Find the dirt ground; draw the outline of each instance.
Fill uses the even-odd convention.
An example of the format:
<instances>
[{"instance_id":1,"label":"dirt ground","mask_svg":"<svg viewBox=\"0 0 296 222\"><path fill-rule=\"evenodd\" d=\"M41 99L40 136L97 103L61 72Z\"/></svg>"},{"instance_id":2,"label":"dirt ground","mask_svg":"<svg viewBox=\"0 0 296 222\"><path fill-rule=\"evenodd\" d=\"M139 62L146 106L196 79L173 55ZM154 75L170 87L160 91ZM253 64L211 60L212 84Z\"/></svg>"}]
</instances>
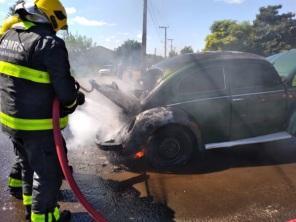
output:
<instances>
[{"instance_id":1,"label":"dirt ground","mask_svg":"<svg viewBox=\"0 0 296 222\"><path fill-rule=\"evenodd\" d=\"M80 187L87 197L106 217L110 221L207 221L211 222L230 221L285 221L296 217L296 140L292 139L279 142L256 145L243 146L230 149L223 149L208 152L202 161L194 161L189 165L174 172L157 172L149 168L145 174L145 169L141 164L132 171L128 170L121 166L114 165L106 158L106 154L93 147L89 147L69 151L70 161L74 168L76 178ZM12 149L8 139L0 133L0 207L1 213L0 222L16 222L23 221L23 208L21 202L10 197L7 191L6 183L13 157ZM70 209L73 213L73 221L87 222L92 221L74 197L68 186L64 183L60 202L62 209Z\"/></svg>"}]
</instances>

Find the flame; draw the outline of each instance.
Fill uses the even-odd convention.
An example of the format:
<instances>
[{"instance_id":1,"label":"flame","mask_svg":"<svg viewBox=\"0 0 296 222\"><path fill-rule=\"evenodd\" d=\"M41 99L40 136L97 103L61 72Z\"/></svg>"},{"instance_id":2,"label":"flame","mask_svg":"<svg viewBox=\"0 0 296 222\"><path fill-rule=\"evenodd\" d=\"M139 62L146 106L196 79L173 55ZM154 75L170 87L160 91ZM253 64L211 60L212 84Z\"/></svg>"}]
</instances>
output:
<instances>
[{"instance_id":1,"label":"flame","mask_svg":"<svg viewBox=\"0 0 296 222\"><path fill-rule=\"evenodd\" d=\"M138 159L139 159L143 158L145 154L144 151L145 150L142 150L140 151L135 154L135 158Z\"/></svg>"}]
</instances>

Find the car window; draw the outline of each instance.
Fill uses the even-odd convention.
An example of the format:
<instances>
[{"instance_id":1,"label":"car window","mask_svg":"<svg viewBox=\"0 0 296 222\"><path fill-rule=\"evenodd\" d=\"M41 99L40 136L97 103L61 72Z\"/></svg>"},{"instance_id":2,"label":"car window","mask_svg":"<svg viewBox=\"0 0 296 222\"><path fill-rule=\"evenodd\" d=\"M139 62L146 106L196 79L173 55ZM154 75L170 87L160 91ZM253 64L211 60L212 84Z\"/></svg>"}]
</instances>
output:
<instances>
[{"instance_id":1,"label":"car window","mask_svg":"<svg viewBox=\"0 0 296 222\"><path fill-rule=\"evenodd\" d=\"M259 86L269 87L278 86L281 82L277 74L274 69L273 69L269 66L261 63L247 62L243 62L241 63L232 64L227 68L227 72L230 73L231 84L231 88L234 89L253 88Z\"/></svg>"},{"instance_id":2,"label":"car window","mask_svg":"<svg viewBox=\"0 0 296 222\"><path fill-rule=\"evenodd\" d=\"M190 94L200 92L222 90L226 88L225 81L224 71L222 66L220 67L209 67L203 68L194 66L189 70L187 70L187 74L181 81L179 85L178 90L180 94Z\"/></svg>"}]
</instances>

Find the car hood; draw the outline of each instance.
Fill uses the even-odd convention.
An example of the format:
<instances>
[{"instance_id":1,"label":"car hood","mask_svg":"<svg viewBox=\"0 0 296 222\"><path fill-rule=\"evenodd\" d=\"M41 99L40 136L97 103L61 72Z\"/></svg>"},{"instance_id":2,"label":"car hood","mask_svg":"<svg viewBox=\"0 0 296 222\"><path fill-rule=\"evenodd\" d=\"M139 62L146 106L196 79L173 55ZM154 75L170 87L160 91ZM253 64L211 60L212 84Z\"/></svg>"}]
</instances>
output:
<instances>
[{"instance_id":1,"label":"car hood","mask_svg":"<svg viewBox=\"0 0 296 222\"><path fill-rule=\"evenodd\" d=\"M296 49L293 49L291 50L279 53L269 57L267 57L267 60L272 63L275 68L281 77L286 78L296 73Z\"/></svg>"},{"instance_id":2,"label":"car hood","mask_svg":"<svg viewBox=\"0 0 296 222\"><path fill-rule=\"evenodd\" d=\"M114 104L121 108L125 115L132 116L140 112L141 106L141 101L138 99L133 95L129 94L121 89L120 89L118 85L114 82L111 84L100 84L98 83L94 80L91 81L92 88L96 90L112 101Z\"/></svg>"}]
</instances>

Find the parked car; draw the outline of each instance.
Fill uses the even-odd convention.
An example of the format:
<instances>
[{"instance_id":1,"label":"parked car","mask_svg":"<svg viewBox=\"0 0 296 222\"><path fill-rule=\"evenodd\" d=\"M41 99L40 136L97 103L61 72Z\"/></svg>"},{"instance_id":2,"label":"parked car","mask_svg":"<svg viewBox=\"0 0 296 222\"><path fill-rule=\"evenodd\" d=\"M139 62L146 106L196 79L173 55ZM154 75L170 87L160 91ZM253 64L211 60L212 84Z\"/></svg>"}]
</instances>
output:
<instances>
[{"instance_id":1,"label":"parked car","mask_svg":"<svg viewBox=\"0 0 296 222\"><path fill-rule=\"evenodd\" d=\"M104 65L98 72L100 76L109 76L114 75L113 68L113 66L111 65Z\"/></svg>"},{"instance_id":2,"label":"parked car","mask_svg":"<svg viewBox=\"0 0 296 222\"><path fill-rule=\"evenodd\" d=\"M293 84L296 72L292 77L290 82L283 82L273 65L264 58L253 54L237 52L206 52L202 53L182 55L155 65L151 68L161 74L159 79L155 81L155 85L143 99L134 103L132 111L123 104L127 104L123 98L116 99L114 91L121 95L121 90L115 87L111 94L102 88L101 92L115 102L121 104L127 116L128 122L114 139L106 142L98 141L99 148L106 150L116 151L121 155L132 158L145 156L154 167L173 167L187 163L193 156L193 152L202 152L209 149L272 141L291 138L291 130L296 123L291 122L291 117L294 113L296 102L296 86Z\"/></svg>"},{"instance_id":3,"label":"parked car","mask_svg":"<svg viewBox=\"0 0 296 222\"><path fill-rule=\"evenodd\" d=\"M292 50L282 52L269 57L267 57L267 60L272 63L276 70L281 77L283 81L291 85L292 84L296 85L296 80L293 84L292 81L296 73L296 49L292 49Z\"/></svg>"}]
</instances>

